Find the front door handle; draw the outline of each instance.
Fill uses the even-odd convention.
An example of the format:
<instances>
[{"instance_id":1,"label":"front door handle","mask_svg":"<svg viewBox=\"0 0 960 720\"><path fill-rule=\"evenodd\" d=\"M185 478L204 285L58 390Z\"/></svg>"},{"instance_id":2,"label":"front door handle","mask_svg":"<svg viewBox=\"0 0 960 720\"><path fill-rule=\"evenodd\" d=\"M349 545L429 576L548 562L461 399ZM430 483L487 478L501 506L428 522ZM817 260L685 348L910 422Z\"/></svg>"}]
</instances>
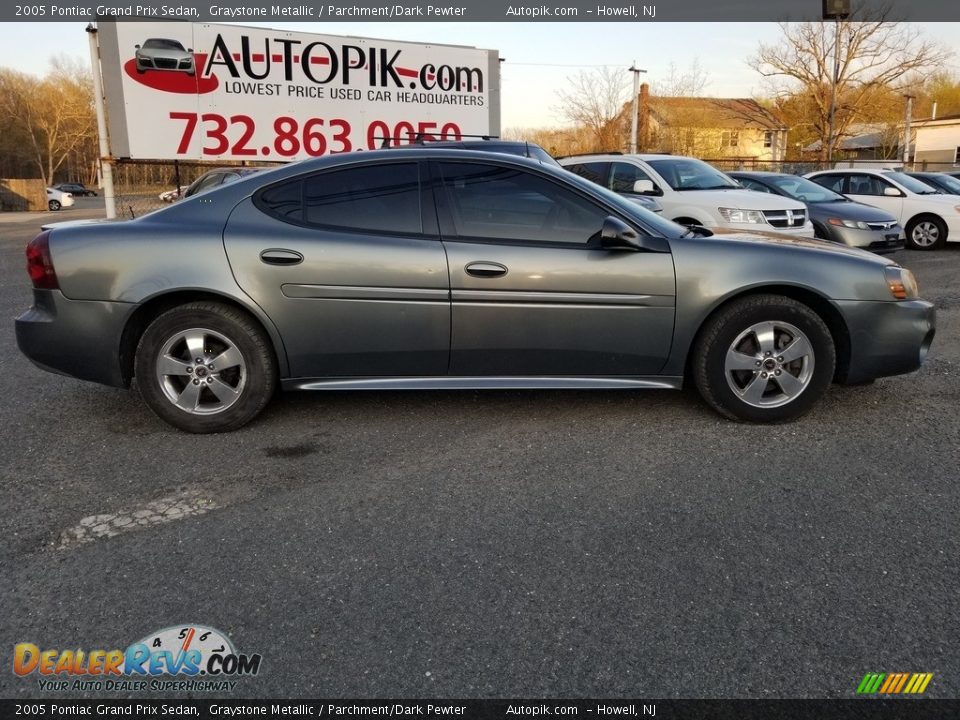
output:
<instances>
[{"instance_id":1,"label":"front door handle","mask_svg":"<svg viewBox=\"0 0 960 720\"><path fill-rule=\"evenodd\" d=\"M303 255L298 252L290 250L277 248L263 250L260 254L261 261L267 264L284 266L287 265L295 265L301 263L304 259Z\"/></svg>"},{"instance_id":2,"label":"front door handle","mask_svg":"<svg viewBox=\"0 0 960 720\"><path fill-rule=\"evenodd\" d=\"M506 275L508 271L507 267L498 263L486 261L478 261L467 264L465 268L466 273L474 277L483 278L488 278L501 277Z\"/></svg>"}]
</instances>

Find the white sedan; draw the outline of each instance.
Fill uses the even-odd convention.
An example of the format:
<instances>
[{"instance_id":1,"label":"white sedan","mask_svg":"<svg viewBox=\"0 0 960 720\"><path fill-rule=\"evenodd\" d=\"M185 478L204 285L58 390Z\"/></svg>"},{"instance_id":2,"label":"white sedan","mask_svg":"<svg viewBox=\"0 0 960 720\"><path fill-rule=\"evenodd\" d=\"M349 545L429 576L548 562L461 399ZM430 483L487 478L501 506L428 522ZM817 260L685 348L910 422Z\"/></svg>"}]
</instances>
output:
<instances>
[{"instance_id":1,"label":"white sedan","mask_svg":"<svg viewBox=\"0 0 960 720\"><path fill-rule=\"evenodd\" d=\"M74 198L72 194L53 188L48 187L46 190L49 211L55 211L59 210L63 207L70 207L74 205Z\"/></svg>"},{"instance_id":2,"label":"white sedan","mask_svg":"<svg viewBox=\"0 0 960 720\"><path fill-rule=\"evenodd\" d=\"M818 184L842 194L853 200L880 208L894 215L905 228L907 247L919 250L928 250L940 247L947 241L960 241L960 197L942 194L936 189L899 171L888 170L850 169L813 172L804 176Z\"/></svg>"}]
</instances>

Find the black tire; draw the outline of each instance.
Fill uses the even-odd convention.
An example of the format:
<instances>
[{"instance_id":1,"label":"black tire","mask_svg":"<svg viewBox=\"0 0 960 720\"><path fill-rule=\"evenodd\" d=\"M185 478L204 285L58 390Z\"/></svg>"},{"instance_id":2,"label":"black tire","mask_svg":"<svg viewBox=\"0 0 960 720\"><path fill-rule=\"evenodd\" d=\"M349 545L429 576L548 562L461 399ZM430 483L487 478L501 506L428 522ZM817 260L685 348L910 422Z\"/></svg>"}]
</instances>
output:
<instances>
[{"instance_id":1,"label":"black tire","mask_svg":"<svg viewBox=\"0 0 960 720\"><path fill-rule=\"evenodd\" d=\"M268 340L256 322L241 310L218 302L193 302L169 310L152 321L140 339L135 358L135 374L142 397L156 415L177 428L192 433L228 432L240 428L258 415L273 395L277 386L276 363ZM197 364L194 356L202 345L203 363ZM217 368L215 362L217 357L224 358L224 364ZM169 358L162 367L159 362L164 356ZM178 402L193 408L189 410L179 407Z\"/></svg>"},{"instance_id":2,"label":"black tire","mask_svg":"<svg viewBox=\"0 0 960 720\"><path fill-rule=\"evenodd\" d=\"M702 397L714 409L729 419L756 422L782 422L796 418L808 411L825 392L834 375L836 359L835 345L829 329L820 317L806 305L784 296L772 295L755 295L735 301L717 311L703 326L694 347L691 365L694 381ZM803 347L810 348L803 356L789 360L790 348L799 353ZM743 363L743 368L729 370L727 366L728 353L735 365ZM790 344L799 339L807 344Z\"/></svg>"},{"instance_id":3,"label":"black tire","mask_svg":"<svg viewBox=\"0 0 960 720\"><path fill-rule=\"evenodd\" d=\"M940 218L934 215L923 215L910 219L905 230L907 247L914 250L932 250L940 248L945 244L948 231L945 222Z\"/></svg>"},{"instance_id":4,"label":"black tire","mask_svg":"<svg viewBox=\"0 0 960 720\"><path fill-rule=\"evenodd\" d=\"M56 200L48 200L48 207L50 211L59 211L61 208L61 203Z\"/></svg>"}]
</instances>

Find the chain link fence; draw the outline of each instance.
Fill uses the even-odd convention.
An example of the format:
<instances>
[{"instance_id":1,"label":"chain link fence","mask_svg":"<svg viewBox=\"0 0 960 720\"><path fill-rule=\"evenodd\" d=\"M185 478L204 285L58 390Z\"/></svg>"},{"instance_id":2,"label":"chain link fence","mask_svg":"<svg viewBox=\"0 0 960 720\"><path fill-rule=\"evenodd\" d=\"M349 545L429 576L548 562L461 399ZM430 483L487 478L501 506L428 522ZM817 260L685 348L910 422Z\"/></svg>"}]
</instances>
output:
<instances>
[{"instance_id":1,"label":"chain link fence","mask_svg":"<svg viewBox=\"0 0 960 720\"><path fill-rule=\"evenodd\" d=\"M247 166L266 167L275 167L278 163L246 163L222 161L214 165L192 161L141 161L122 160L115 162L113 170L117 217L130 218L138 217L177 201L190 184L205 173L218 168Z\"/></svg>"},{"instance_id":2,"label":"chain link fence","mask_svg":"<svg viewBox=\"0 0 960 720\"><path fill-rule=\"evenodd\" d=\"M960 165L948 162L916 161L904 164L902 159L861 159L825 161L803 161L791 160L779 161L765 160L749 157L731 157L727 158L713 159L707 161L718 169L725 171L766 171L802 175L819 170L838 169L890 169L905 170L909 172L960 172Z\"/></svg>"}]
</instances>

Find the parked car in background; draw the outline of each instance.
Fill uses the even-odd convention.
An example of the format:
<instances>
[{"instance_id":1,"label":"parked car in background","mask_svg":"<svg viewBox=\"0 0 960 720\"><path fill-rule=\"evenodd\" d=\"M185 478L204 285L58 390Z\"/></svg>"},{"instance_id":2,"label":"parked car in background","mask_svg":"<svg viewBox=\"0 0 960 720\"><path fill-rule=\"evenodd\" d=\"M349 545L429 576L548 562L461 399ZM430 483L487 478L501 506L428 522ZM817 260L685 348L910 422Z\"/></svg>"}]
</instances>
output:
<instances>
[{"instance_id":1,"label":"parked car in background","mask_svg":"<svg viewBox=\"0 0 960 720\"><path fill-rule=\"evenodd\" d=\"M814 236L805 204L788 198L767 196L745 190L717 169L698 159L679 156L645 154L639 155L596 154L581 156L571 156L557 159L562 166L608 188L616 185L618 192L629 197L654 196L663 208L663 216L683 225L698 225L708 228L724 227L752 231L775 231L808 237Z\"/></svg>"},{"instance_id":2,"label":"parked car in background","mask_svg":"<svg viewBox=\"0 0 960 720\"><path fill-rule=\"evenodd\" d=\"M95 190L87 188L81 183L59 183L61 184L54 185L53 188L70 194L75 197L84 196L96 197L97 193Z\"/></svg>"},{"instance_id":3,"label":"parked car in background","mask_svg":"<svg viewBox=\"0 0 960 720\"><path fill-rule=\"evenodd\" d=\"M190 75L195 75L195 62L192 48L187 49L177 40L166 38L149 38L141 45L135 45L135 64L137 73L142 74L149 70L174 71L180 71Z\"/></svg>"},{"instance_id":4,"label":"parked car in background","mask_svg":"<svg viewBox=\"0 0 960 720\"><path fill-rule=\"evenodd\" d=\"M857 201L877 207L888 212L898 219L905 229L907 246L913 249L928 250L940 247L947 241L960 241L960 201L956 196L943 195L929 185L900 171L859 169L855 170L835 170L815 172L805 176L818 184Z\"/></svg>"},{"instance_id":5,"label":"parked car in background","mask_svg":"<svg viewBox=\"0 0 960 720\"><path fill-rule=\"evenodd\" d=\"M511 155L424 147L401 152L383 151L329 155L247 176L196 199L186 199L134 220L46 228L27 247L28 271L34 287L34 305L16 320L17 346L40 367L108 385L127 386L134 376L144 400L159 417L188 432L217 432L239 428L263 410L276 390L578 388L678 388L691 381L708 404L729 419L782 422L809 410L832 382L855 383L918 369L936 332L934 306L920 299L912 273L887 259L814 239L717 229L721 242L708 229L679 226L588 180L543 163Z\"/></svg>"},{"instance_id":6,"label":"parked car in background","mask_svg":"<svg viewBox=\"0 0 960 720\"><path fill-rule=\"evenodd\" d=\"M165 191L159 194L159 199L166 203L174 202L184 196L185 193L189 186L182 185L177 188Z\"/></svg>"},{"instance_id":7,"label":"parked car in background","mask_svg":"<svg viewBox=\"0 0 960 720\"><path fill-rule=\"evenodd\" d=\"M956 195L960 195L960 179L945 173L935 172L909 172L905 174L929 185L944 194Z\"/></svg>"},{"instance_id":8,"label":"parked car in background","mask_svg":"<svg viewBox=\"0 0 960 720\"><path fill-rule=\"evenodd\" d=\"M904 231L897 218L878 208L853 201L805 178L783 173L734 171L726 173L739 182L746 189L785 196L805 203L813 225L815 237L834 242L880 253L887 253L902 249L904 245Z\"/></svg>"},{"instance_id":9,"label":"parked car in background","mask_svg":"<svg viewBox=\"0 0 960 720\"><path fill-rule=\"evenodd\" d=\"M55 188L46 188L48 207L49 211L57 211L64 207L71 207L75 203L74 198L70 193L64 192Z\"/></svg>"},{"instance_id":10,"label":"parked car in background","mask_svg":"<svg viewBox=\"0 0 960 720\"><path fill-rule=\"evenodd\" d=\"M181 197L185 198L206 192L220 186L232 183L243 177L257 172L263 169L254 167L229 167L210 170L199 177L184 190Z\"/></svg>"}]
</instances>

